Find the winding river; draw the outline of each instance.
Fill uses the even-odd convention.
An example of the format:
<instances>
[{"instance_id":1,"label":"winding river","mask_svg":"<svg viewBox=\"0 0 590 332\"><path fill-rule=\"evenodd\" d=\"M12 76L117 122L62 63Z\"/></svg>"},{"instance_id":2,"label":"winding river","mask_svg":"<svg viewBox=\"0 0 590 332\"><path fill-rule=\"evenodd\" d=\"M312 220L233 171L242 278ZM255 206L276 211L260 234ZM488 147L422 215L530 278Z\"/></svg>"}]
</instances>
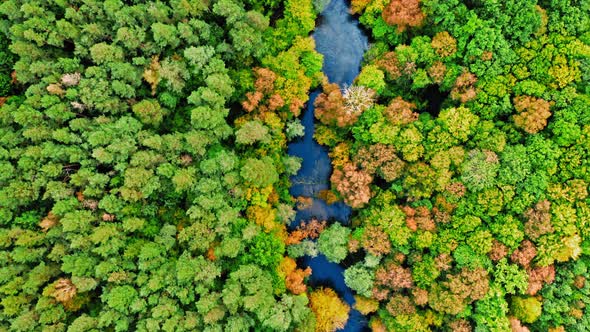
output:
<instances>
[{"instance_id":1,"label":"winding river","mask_svg":"<svg viewBox=\"0 0 590 332\"><path fill-rule=\"evenodd\" d=\"M359 22L349 14L348 3L344 0L331 0L320 15L319 24L312 35L316 42L316 50L324 55L323 71L331 82L338 83L341 87L351 84L359 72L362 59L368 45L367 38L359 27ZM313 104L320 90L311 93L309 102L301 120L305 128L305 134L303 138L289 144L288 151L290 155L297 156L303 159L301 168L296 176L292 177L292 185L290 191L292 196L316 197L321 190L329 189L330 184L329 180L332 170L327 148L318 144L313 138L314 130L314 108ZM345 285L343 275L344 269L341 265L329 262L323 254L316 257L304 257L302 265L311 267L312 271L309 281L311 286L328 286L335 290L351 307L354 303L353 292ZM320 220L338 221L346 225L350 223L351 208L342 202L338 202L331 205L320 199L314 198L310 207L298 211L292 226L297 226L303 221L307 221L314 217ZM367 327L367 322L365 317L355 310L351 310L348 322L343 331L364 331Z\"/></svg>"}]
</instances>

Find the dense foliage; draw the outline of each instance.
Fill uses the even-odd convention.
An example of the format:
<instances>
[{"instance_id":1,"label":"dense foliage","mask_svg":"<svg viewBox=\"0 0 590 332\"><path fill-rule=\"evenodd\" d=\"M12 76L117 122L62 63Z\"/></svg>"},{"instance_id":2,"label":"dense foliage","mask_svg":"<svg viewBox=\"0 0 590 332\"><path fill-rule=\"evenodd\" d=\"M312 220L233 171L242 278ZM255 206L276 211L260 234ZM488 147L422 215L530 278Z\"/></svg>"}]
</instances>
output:
<instances>
[{"instance_id":1,"label":"dense foliage","mask_svg":"<svg viewBox=\"0 0 590 332\"><path fill-rule=\"evenodd\" d=\"M4 97L22 86L22 92L9 98L0 111L0 330L25 331L123 331L127 330L148 331L245 331L254 326L267 330L314 329L314 318L307 295L286 278L300 269L284 270L285 223L292 219L293 209L287 190L289 176L298 170L299 161L284 156L287 123L296 128L295 115L299 114L311 86L319 84L322 59L308 34L313 28L316 15L311 2L291 1L118 1L49 1L9 0L1 3L3 35L0 39L0 91ZM270 23L273 7L283 7ZM250 104L242 110L240 103L248 98Z\"/></svg>"},{"instance_id":2,"label":"dense foliage","mask_svg":"<svg viewBox=\"0 0 590 332\"><path fill-rule=\"evenodd\" d=\"M408 331L446 330L461 331L583 331L589 327L588 260L590 253L589 215L590 149L590 7L587 2L561 0L527 1L352 0L352 8L374 38L353 89L371 89L350 104L350 92L324 83L324 92L316 99L317 115L322 124L315 134L319 142L330 146L334 170L331 180L334 193L357 210L354 229L348 239L349 252L366 257L345 271L346 284L356 291L358 309L370 315L373 330Z\"/></svg>"},{"instance_id":3,"label":"dense foliage","mask_svg":"<svg viewBox=\"0 0 590 332\"><path fill-rule=\"evenodd\" d=\"M333 331L345 325L351 309L332 288L307 284L311 271L296 258L324 254L329 262L345 264L344 281L356 293L354 309L368 316L373 331L586 331L590 325L590 37L590 3L576 0L352 0L351 7L373 40L354 85L343 88L329 82L321 72L323 59L309 35L326 0L171 0L163 1L81 0L3 0L0 11L0 331ZM302 160L287 154L287 142L304 135L299 117L313 87L323 88L316 100L316 140L330 148L332 188L316 196L330 203L341 200L355 209L351 227L314 218L288 231L297 211L314 203L310 197L291 198L289 177L298 173Z\"/></svg>"}]
</instances>

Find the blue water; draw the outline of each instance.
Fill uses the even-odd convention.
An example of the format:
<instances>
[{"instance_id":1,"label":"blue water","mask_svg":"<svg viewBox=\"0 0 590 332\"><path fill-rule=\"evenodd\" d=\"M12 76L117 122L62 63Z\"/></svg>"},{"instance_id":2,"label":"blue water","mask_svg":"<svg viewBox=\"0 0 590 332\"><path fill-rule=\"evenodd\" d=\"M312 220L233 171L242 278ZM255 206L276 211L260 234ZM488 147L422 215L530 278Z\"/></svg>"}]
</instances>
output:
<instances>
[{"instance_id":1,"label":"blue water","mask_svg":"<svg viewBox=\"0 0 590 332\"><path fill-rule=\"evenodd\" d=\"M327 76L330 82L337 83L341 86L350 85L359 73L363 55L368 46L368 40L359 27L358 21L349 14L348 3L343 0L332 0L322 13L319 24L312 35L316 42L316 50L324 55L323 71ZM292 196L315 197L321 190L330 189L329 180L332 170L327 148L320 145L313 139L314 127L314 109L313 104L320 90L311 93L309 102L301 120L305 128L305 136L301 139L288 145L288 154L303 158L302 166L297 175L291 178L292 185L290 191ZM343 275L344 267L328 261L322 254L316 257L304 257L303 264L312 268L312 272L308 282L312 286L328 286L333 289L352 307L354 303L354 293L345 285ZM321 199L314 198L312 204L309 208L298 211L292 227L296 227L302 221L307 221L314 217L320 220L338 221L346 225L350 223L351 208L342 202L329 205ZM355 310L351 310L348 322L343 331L368 331L366 318Z\"/></svg>"}]
</instances>

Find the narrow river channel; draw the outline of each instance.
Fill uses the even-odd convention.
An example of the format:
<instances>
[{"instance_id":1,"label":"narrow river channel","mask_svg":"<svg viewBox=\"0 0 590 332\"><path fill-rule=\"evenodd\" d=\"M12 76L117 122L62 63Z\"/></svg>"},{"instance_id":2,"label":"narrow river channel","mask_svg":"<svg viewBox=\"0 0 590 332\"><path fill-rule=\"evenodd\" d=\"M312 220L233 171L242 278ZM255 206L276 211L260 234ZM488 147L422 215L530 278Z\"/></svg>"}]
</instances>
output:
<instances>
[{"instance_id":1,"label":"narrow river channel","mask_svg":"<svg viewBox=\"0 0 590 332\"><path fill-rule=\"evenodd\" d=\"M344 203L340 202L330 205L320 199L315 198L321 190L329 189L330 185L329 180L332 170L327 148L320 145L313 139L314 129L314 108L313 104L320 90L311 93L307 108L303 114L302 123L305 127L305 134L303 138L290 144L288 148L289 154L303 159L301 168L296 176L292 177L291 195L295 197L301 196L314 198L310 207L297 212L293 227L314 217L320 220L327 220L331 222L340 222L345 225L350 225L351 208ZM344 0L331 0L322 13L318 25L313 34L316 44L316 50L324 55L323 71L331 83L337 83L342 87L351 84L359 72L362 59L368 45L367 38L359 27L359 22L349 14L348 2ZM353 293L344 282L344 267L328 261L322 254L316 257L305 257L302 265L311 267L310 285L314 287L319 286L332 287L351 307L354 303ZM343 331L364 331L367 327L367 321L357 310L351 310L349 319Z\"/></svg>"}]
</instances>

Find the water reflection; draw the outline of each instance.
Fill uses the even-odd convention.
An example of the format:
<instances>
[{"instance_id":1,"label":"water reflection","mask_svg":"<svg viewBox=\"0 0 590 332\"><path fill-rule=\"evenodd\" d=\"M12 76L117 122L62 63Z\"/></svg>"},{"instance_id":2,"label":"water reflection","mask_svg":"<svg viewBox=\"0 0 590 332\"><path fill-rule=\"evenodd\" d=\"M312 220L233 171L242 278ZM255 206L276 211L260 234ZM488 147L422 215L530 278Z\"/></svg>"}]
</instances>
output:
<instances>
[{"instance_id":1,"label":"water reflection","mask_svg":"<svg viewBox=\"0 0 590 332\"><path fill-rule=\"evenodd\" d=\"M341 86L350 85L359 72L362 58L367 46L367 38L359 28L358 21L349 14L348 4L343 0L332 0L322 13L319 23L312 36L316 41L316 49L324 55L323 71L331 82L337 83ZM310 96L307 108L303 114L302 123L305 127L305 136L301 139L288 145L288 154L303 158L302 166L297 175L291 178L292 182L290 193L294 196L316 197L321 190L329 189L329 180L332 170L327 148L320 145L313 139L314 127L314 110L313 103L320 92L315 90ZM354 304L353 292L345 285L343 276L344 266L330 262L322 255L315 257L304 257L303 266L310 266L313 271L309 281L312 286L328 286L332 288L350 305ZM351 208L342 202L329 205L323 200L314 198L310 206L297 212L296 219L292 225L294 227L314 217L320 220L336 221L345 224L350 223ZM343 331L363 331L368 329L366 319L357 310L351 310L350 317Z\"/></svg>"}]
</instances>

